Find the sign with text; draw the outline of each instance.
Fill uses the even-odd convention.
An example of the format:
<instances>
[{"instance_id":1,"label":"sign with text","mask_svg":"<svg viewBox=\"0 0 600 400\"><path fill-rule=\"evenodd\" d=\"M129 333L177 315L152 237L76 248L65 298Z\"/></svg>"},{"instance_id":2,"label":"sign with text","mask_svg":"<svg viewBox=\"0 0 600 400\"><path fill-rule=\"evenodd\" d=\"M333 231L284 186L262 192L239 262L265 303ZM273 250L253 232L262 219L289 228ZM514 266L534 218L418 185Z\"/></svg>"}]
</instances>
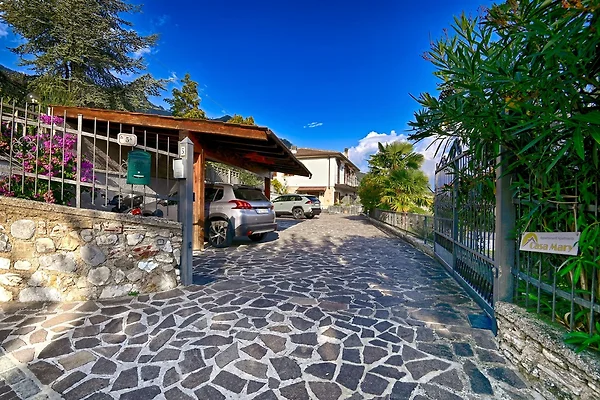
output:
<instances>
[{"instance_id":1,"label":"sign with text","mask_svg":"<svg viewBox=\"0 0 600 400\"><path fill-rule=\"evenodd\" d=\"M580 233L578 232L526 232L521 236L520 246L520 250L525 251L556 254L571 255L577 256L578 250L578 244Z\"/></svg>"},{"instance_id":2,"label":"sign with text","mask_svg":"<svg viewBox=\"0 0 600 400\"><path fill-rule=\"evenodd\" d=\"M134 134L123 133L119 133L117 139L118 137L118 143L123 146L128 146L135 147L137 144L137 136Z\"/></svg>"}]
</instances>

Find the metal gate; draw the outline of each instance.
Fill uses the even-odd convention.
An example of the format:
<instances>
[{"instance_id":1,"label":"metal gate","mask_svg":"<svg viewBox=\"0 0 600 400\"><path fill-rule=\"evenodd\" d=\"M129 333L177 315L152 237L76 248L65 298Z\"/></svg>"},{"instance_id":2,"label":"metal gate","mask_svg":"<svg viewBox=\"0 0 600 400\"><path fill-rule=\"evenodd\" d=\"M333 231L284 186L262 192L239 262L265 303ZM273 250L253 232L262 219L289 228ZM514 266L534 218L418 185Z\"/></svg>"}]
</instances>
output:
<instances>
[{"instance_id":1,"label":"metal gate","mask_svg":"<svg viewBox=\"0 0 600 400\"><path fill-rule=\"evenodd\" d=\"M483 164L476 162L463 147L459 141L455 140L447 153L437 165L435 179L434 222L434 251L437 258L455 278L473 297L488 314L493 318L494 285L497 277L494 261L495 235L495 215L496 211L494 158Z\"/></svg>"}]
</instances>

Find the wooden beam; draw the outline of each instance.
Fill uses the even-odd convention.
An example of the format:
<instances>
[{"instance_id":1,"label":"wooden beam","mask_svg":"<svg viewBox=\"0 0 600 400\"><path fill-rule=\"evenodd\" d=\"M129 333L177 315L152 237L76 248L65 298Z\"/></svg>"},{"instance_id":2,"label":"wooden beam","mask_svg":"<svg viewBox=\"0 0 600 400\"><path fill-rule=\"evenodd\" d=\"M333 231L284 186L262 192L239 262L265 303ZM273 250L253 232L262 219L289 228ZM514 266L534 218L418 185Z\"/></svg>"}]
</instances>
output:
<instances>
[{"instance_id":1,"label":"wooden beam","mask_svg":"<svg viewBox=\"0 0 600 400\"><path fill-rule=\"evenodd\" d=\"M270 194L271 178L265 178L265 188L264 192L266 197L270 200Z\"/></svg>"},{"instance_id":2,"label":"wooden beam","mask_svg":"<svg viewBox=\"0 0 600 400\"><path fill-rule=\"evenodd\" d=\"M249 125L230 124L219 121L215 121L196 119L191 119L130 112L76 107L53 106L54 115L62 115L66 112L67 118L77 118L77 114L82 114L84 119L91 120L96 119L102 121L109 121L112 123L120 123L130 125L168 129L175 131L188 130L200 135L204 133L266 141L268 139L266 128Z\"/></svg>"}]
</instances>

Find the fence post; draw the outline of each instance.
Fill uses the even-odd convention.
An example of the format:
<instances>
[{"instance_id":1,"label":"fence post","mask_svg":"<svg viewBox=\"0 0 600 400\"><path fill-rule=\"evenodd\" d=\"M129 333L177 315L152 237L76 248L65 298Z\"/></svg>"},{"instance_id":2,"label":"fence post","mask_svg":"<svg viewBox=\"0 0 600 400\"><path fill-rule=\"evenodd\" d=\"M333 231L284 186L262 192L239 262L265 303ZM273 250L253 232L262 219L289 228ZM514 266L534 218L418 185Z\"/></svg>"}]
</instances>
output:
<instances>
[{"instance_id":1,"label":"fence post","mask_svg":"<svg viewBox=\"0 0 600 400\"><path fill-rule=\"evenodd\" d=\"M193 236L193 202L194 198L193 185L194 159L194 143L186 136L179 144L179 155L184 161L185 179L179 181L179 219L182 223L183 235L180 270L181 274L181 284L190 286L193 282L193 276L192 272L193 266L193 250L192 246Z\"/></svg>"},{"instance_id":2,"label":"fence post","mask_svg":"<svg viewBox=\"0 0 600 400\"><path fill-rule=\"evenodd\" d=\"M424 217L423 229L424 237L424 242L425 246L427 244L428 228L428 218L426 214Z\"/></svg>"},{"instance_id":3,"label":"fence post","mask_svg":"<svg viewBox=\"0 0 600 400\"><path fill-rule=\"evenodd\" d=\"M495 272L495 280L493 298L494 302L499 301L512 301L513 289L513 281L512 270L515 260L515 239L510 237L515 228L516 212L513 202L512 193L510 187L511 176L504 174L505 168L503 150L501 146L499 150L499 155L496 160L496 189L495 242L494 256Z\"/></svg>"},{"instance_id":4,"label":"fence post","mask_svg":"<svg viewBox=\"0 0 600 400\"><path fill-rule=\"evenodd\" d=\"M458 256L457 254L459 246L457 245L458 241L458 233L459 231L458 226L459 222L458 209L459 176L460 163L457 156L454 162L454 177L452 199L453 216L452 235L453 242L452 261L452 270L455 274Z\"/></svg>"},{"instance_id":5,"label":"fence post","mask_svg":"<svg viewBox=\"0 0 600 400\"><path fill-rule=\"evenodd\" d=\"M81 178L82 144L83 115L78 113L77 120L77 145L76 168L76 208L81 208ZM67 135L63 132L63 137Z\"/></svg>"}]
</instances>

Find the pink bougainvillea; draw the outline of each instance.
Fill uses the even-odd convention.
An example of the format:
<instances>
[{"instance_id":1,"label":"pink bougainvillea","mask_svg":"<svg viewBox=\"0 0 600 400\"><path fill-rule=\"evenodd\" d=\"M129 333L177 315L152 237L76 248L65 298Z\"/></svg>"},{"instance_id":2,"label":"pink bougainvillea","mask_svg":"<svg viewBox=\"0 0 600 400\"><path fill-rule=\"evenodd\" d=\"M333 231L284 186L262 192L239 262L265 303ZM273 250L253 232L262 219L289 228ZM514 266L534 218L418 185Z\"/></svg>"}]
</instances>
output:
<instances>
[{"instance_id":1,"label":"pink bougainvillea","mask_svg":"<svg viewBox=\"0 0 600 400\"><path fill-rule=\"evenodd\" d=\"M40 122L45 125L54 125L54 130L45 126L28 126L24 133L23 124L18 123L13 126L10 122L0 125L0 152L11 159L12 166L15 173L11 176L0 177L0 195L16 197L61 204L69 204L75 195L75 185L54 181L50 181L45 177L72 180L77 180L77 135L63 132L62 125L64 121L61 117L42 115L40 117ZM81 154L81 182L90 182L94 181L93 164ZM37 185L35 176L23 176L22 172L37 174Z\"/></svg>"}]
</instances>

